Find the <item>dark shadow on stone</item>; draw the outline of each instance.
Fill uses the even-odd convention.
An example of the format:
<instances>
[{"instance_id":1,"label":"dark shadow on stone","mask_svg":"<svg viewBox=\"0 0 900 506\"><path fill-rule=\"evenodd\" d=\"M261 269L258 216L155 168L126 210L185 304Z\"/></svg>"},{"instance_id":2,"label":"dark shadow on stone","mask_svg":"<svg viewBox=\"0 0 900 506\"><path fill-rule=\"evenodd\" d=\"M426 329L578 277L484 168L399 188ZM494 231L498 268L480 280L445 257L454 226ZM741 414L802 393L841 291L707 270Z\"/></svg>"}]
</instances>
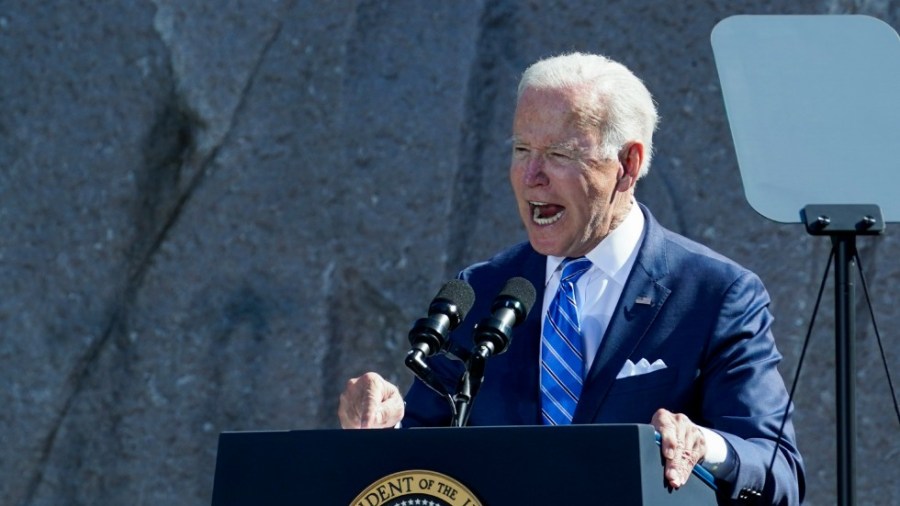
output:
<instances>
[{"instance_id":1,"label":"dark shadow on stone","mask_svg":"<svg viewBox=\"0 0 900 506\"><path fill-rule=\"evenodd\" d=\"M172 212L177 206L180 199L179 188L182 184L182 170L194 149L194 128L188 114L180 107L178 98L173 90L159 112L143 146L144 168L138 175L137 184L139 195L135 212L135 241L132 247L131 256L135 266L140 265L149 253Z\"/></svg>"}]
</instances>

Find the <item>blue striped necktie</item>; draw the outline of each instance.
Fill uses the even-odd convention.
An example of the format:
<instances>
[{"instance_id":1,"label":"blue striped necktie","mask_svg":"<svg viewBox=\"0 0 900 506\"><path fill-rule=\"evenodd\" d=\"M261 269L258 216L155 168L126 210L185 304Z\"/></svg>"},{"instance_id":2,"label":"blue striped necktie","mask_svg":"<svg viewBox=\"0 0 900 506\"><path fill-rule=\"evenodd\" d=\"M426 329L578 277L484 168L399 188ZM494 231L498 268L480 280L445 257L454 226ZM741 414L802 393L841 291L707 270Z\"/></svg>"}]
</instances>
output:
<instances>
[{"instance_id":1,"label":"blue striped necktie","mask_svg":"<svg viewBox=\"0 0 900 506\"><path fill-rule=\"evenodd\" d=\"M592 265L588 258L566 258L561 265L562 271L558 290L548 309L542 332L541 367L541 392L542 420L545 425L570 424L582 389L584 368L583 349L583 341L575 295L575 283Z\"/></svg>"}]
</instances>

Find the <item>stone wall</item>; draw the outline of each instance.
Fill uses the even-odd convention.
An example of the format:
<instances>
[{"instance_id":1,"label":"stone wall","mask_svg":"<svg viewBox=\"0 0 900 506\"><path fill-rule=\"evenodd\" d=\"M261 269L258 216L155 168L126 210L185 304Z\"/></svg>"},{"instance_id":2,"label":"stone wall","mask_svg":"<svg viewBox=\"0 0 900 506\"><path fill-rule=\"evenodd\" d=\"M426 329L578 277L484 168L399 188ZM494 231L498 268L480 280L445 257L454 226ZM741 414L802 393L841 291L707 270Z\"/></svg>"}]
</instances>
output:
<instances>
[{"instance_id":1,"label":"stone wall","mask_svg":"<svg viewBox=\"0 0 900 506\"><path fill-rule=\"evenodd\" d=\"M337 396L347 378L372 368L405 386L411 379L402 366L408 328L443 282L462 267L524 237L507 187L508 139L516 82L523 68L539 57L571 50L605 53L635 69L656 96L662 117L653 172L639 184L638 195L668 227L709 245L758 272L771 290L784 375L793 378L830 245L826 239L809 237L799 225L776 225L753 212L743 195L709 41L711 27L729 15L744 13L866 13L900 28L900 5L888 0L531 1L191 0L0 2L0 409L0 504L206 504L210 499L218 433L225 430L334 428ZM859 503L900 504L897 427L878 347L861 302L858 347ZM834 504L834 355L832 311L823 308L801 375L796 401L799 443L808 463L808 505ZM900 325L898 241L889 228L886 236L859 241L889 364L900 377L895 330Z\"/></svg>"}]
</instances>

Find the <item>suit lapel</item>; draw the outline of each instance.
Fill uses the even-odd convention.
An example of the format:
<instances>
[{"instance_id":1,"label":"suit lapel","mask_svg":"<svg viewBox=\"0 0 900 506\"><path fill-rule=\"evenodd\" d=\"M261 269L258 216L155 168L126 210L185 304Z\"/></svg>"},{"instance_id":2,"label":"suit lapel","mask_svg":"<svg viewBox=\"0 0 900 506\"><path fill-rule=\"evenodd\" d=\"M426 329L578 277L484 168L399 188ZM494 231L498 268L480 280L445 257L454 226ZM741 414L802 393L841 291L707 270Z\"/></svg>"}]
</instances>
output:
<instances>
[{"instance_id":1,"label":"suit lapel","mask_svg":"<svg viewBox=\"0 0 900 506\"><path fill-rule=\"evenodd\" d=\"M605 398L625 362L651 329L652 325L671 291L658 281L667 274L663 230L645 207L640 206L645 216L645 235L633 267L585 382L581 397L573 418L573 423L590 423L596 419Z\"/></svg>"}]
</instances>

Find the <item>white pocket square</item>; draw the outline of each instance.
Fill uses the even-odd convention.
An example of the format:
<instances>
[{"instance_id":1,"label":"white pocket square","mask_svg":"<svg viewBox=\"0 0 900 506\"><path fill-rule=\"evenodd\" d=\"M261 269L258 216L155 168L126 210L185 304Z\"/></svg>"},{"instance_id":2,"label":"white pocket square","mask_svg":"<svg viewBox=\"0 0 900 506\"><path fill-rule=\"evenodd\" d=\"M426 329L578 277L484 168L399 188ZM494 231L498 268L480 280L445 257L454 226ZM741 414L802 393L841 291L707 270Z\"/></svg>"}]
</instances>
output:
<instances>
[{"instance_id":1,"label":"white pocket square","mask_svg":"<svg viewBox=\"0 0 900 506\"><path fill-rule=\"evenodd\" d=\"M626 361L621 371L617 374L616 379L626 378L650 373L667 367L662 359L658 359L651 364L643 357L637 364L633 363L630 359Z\"/></svg>"}]
</instances>

